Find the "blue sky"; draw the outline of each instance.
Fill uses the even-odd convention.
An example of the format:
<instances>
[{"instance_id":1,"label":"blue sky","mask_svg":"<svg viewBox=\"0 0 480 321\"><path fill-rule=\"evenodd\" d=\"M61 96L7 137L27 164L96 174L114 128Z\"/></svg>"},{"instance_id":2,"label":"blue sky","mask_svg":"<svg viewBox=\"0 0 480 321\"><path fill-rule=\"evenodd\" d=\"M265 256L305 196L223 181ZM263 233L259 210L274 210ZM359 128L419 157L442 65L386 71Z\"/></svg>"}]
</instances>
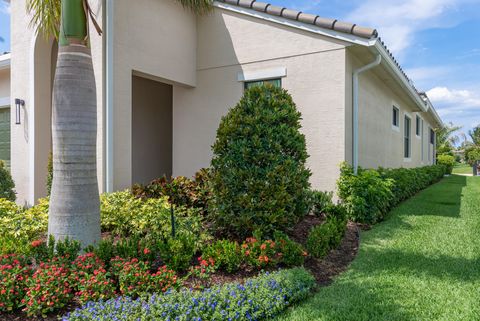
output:
<instances>
[{"instance_id":1,"label":"blue sky","mask_svg":"<svg viewBox=\"0 0 480 321\"><path fill-rule=\"evenodd\" d=\"M274 4L351 22L366 26L377 28L380 34L410 77L414 82L418 89L426 91L444 121L464 126L462 131L466 132L474 126L480 124L480 0L306 0L269 0ZM9 51L10 44L9 26L10 22L8 5L0 0L0 37L4 39L0 44L0 52Z\"/></svg>"}]
</instances>

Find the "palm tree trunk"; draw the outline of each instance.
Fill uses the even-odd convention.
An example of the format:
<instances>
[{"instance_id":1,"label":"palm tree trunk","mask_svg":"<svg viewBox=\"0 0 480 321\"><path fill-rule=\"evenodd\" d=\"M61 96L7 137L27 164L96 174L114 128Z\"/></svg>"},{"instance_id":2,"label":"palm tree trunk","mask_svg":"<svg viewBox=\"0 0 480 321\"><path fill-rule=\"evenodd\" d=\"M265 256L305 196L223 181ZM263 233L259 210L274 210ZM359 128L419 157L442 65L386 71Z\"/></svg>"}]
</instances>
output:
<instances>
[{"instance_id":1,"label":"palm tree trunk","mask_svg":"<svg viewBox=\"0 0 480 321\"><path fill-rule=\"evenodd\" d=\"M87 246L100 240L99 192L98 188L96 160L97 118L96 88L90 49L86 45L87 33L85 8L82 0L62 0L62 21L60 31L60 43L53 92L52 130L53 148L53 178L50 202L48 233L56 239L63 239L67 237L81 242L82 246Z\"/></svg>"}]
</instances>

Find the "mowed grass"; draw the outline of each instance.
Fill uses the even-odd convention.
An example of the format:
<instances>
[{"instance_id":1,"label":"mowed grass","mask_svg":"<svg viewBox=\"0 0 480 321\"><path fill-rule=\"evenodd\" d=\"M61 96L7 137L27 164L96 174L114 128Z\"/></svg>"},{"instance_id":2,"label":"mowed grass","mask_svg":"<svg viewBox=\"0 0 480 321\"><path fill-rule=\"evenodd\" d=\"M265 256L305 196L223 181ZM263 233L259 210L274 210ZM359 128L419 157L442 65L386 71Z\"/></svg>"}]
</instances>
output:
<instances>
[{"instance_id":1,"label":"mowed grass","mask_svg":"<svg viewBox=\"0 0 480 321\"><path fill-rule=\"evenodd\" d=\"M467 164L457 164L453 169L453 174L472 174L473 172L473 171L472 167Z\"/></svg>"},{"instance_id":2,"label":"mowed grass","mask_svg":"<svg viewBox=\"0 0 480 321\"><path fill-rule=\"evenodd\" d=\"M386 221L361 234L361 244L358 256L347 271L336 279L332 286L321 288L317 294L306 302L291 309L280 320L310 321L315 320L396 320L438 320L453 321L480 320L480 177L465 177L452 175L407 201L391 212Z\"/></svg>"}]
</instances>

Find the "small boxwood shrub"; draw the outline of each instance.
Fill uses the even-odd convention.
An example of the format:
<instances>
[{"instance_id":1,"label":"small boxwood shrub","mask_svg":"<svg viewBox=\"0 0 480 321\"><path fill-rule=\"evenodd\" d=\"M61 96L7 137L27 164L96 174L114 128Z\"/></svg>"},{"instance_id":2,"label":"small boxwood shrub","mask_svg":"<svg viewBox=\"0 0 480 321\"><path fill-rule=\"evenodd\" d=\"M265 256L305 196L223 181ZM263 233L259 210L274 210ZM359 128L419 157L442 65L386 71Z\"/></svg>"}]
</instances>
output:
<instances>
[{"instance_id":1,"label":"small boxwood shrub","mask_svg":"<svg viewBox=\"0 0 480 321\"><path fill-rule=\"evenodd\" d=\"M408 169L404 168L389 169L381 168L377 169L378 170L358 168L358 175L354 176L352 167L343 163L341 170L341 175L337 183L339 196L348 213L349 218L355 221L363 223L372 224L382 220L387 212L393 207L402 201L407 199L414 195L421 190L438 181L444 176L446 169L444 165L434 165Z\"/></svg>"},{"instance_id":2,"label":"small boxwood shrub","mask_svg":"<svg viewBox=\"0 0 480 321\"><path fill-rule=\"evenodd\" d=\"M455 157L447 154L437 155L437 164L442 165L444 165L446 169L446 173L448 174L452 174L453 168L455 164Z\"/></svg>"},{"instance_id":3,"label":"small boxwood shrub","mask_svg":"<svg viewBox=\"0 0 480 321\"><path fill-rule=\"evenodd\" d=\"M312 213L316 215L316 216L320 216L325 213L326 209L334 204L332 200L333 196L333 192L325 192L313 190L310 193L309 203L310 205L310 213Z\"/></svg>"},{"instance_id":4,"label":"small boxwood shrub","mask_svg":"<svg viewBox=\"0 0 480 321\"><path fill-rule=\"evenodd\" d=\"M221 121L213 147L212 178L213 203L215 207L215 221L219 230L243 238L250 235L257 229L271 235L276 230L283 230L303 217L308 209L308 193L310 172L305 166L307 156L305 137L300 131L300 123L301 117L290 95L285 90L271 86L259 86L247 90L241 100Z\"/></svg>"},{"instance_id":5,"label":"small boxwood shrub","mask_svg":"<svg viewBox=\"0 0 480 321\"><path fill-rule=\"evenodd\" d=\"M347 218L345 209L341 206L330 206L326 209L327 213L326 221L322 224L312 228L306 243L307 249L311 255L317 258L321 258L328 254L329 251L339 246L341 242L346 230Z\"/></svg>"},{"instance_id":6,"label":"small boxwood shrub","mask_svg":"<svg viewBox=\"0 0 480 321\"><path fill-rule=\"evenodd\" d=\"M234 283L213 287L200 292L185 291L168 291L163 294L155 294L145 298L132 299L128 297L123 297L95 303L91 302L63 317L63 321L98 320L106 321L121 320L238 320L240 321L273 319L288 307L308 297L315 285L315 280L311 274L301 267L289 270L284 270L273 273L266 273L256 278L248 280L243 284Z\"/></svg>"}]
</instances>

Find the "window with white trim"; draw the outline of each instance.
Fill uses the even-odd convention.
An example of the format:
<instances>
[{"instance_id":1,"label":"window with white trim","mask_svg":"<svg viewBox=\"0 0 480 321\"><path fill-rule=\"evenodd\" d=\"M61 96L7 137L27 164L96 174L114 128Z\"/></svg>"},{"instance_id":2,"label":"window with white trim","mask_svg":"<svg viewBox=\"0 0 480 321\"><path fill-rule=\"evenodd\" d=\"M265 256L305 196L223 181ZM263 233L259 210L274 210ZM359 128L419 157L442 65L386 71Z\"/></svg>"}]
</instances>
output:
<instances>
[{"instance_id":1,"label":"window with white trim","mask_svg":"<svg viewBox=\"0 0 480 321\"><path fill-rule=\"evenodd\" d=\"M244 83L244 89L246 90L253 87L260 86L267 84L270 84L274 86L275 87L282 87L281 77L277 79L263 80L249 81Z\"/></svg>"},{"instance_id":2,"label":"window with white trim","mask_svg":"<svg viewBox=\"0 0 480 321\"><path fill-rule=\"evenodd\" d=\"M399 127L399 109L395 106L393 106L392 111L392 125L395 127Z\"/></svg>"},{"instance_id":3,"label":"window with white trim","mask_svg":"<svg viewBox=\"0 0 480 321\"><path fill-rule=\"evenodd\" d=\"M411 158L411 118L406 115L405 114L404 123L404 158Z\"/></svg>"}]
</instances>

